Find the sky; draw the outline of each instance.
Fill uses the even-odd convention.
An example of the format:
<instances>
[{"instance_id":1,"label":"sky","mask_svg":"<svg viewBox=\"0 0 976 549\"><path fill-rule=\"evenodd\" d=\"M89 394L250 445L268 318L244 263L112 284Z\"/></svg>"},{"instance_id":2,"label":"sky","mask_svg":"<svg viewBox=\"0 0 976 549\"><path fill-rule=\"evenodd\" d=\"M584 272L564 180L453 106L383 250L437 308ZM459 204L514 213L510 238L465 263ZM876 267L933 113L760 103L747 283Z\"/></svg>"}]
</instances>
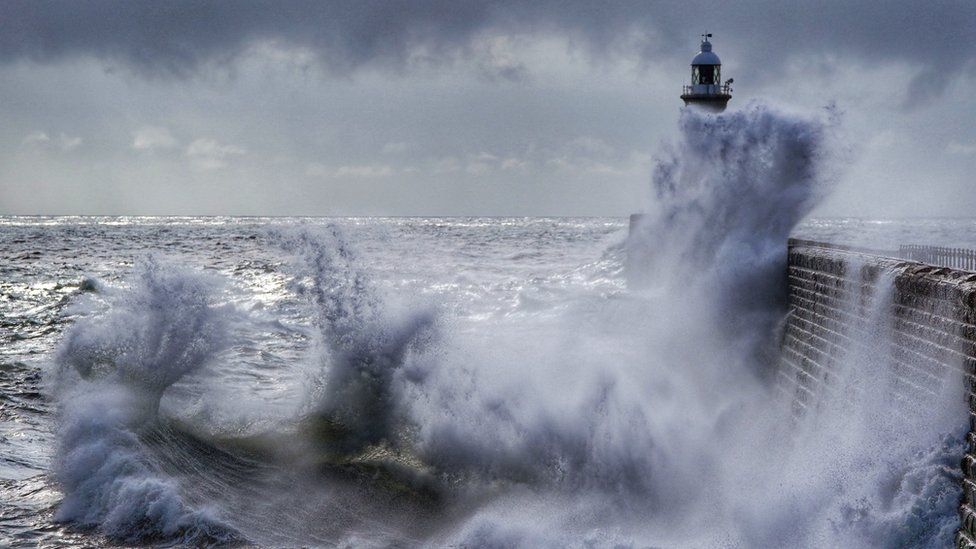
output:
<instances>
[{"instance_id":1,"label":"sky","mask_svg":"<svg viewBox=\"0 0 976 549\"><path fill-rule=\"evenodd\" d=\"M973 216L976 207L976 1L756 2L537 0L531 2L419 0L152 2L5 0L0 8L0 214L269 215L628 215L647 201L652 167L663 144L675 139L682 92L702 32L709 31L725 77L736 79L730 110L758 101L801 113L813 113L833 104L842 114L841 130L847 151L835 193L814 213L823 216Z\"/></svg>"}]
</instances>

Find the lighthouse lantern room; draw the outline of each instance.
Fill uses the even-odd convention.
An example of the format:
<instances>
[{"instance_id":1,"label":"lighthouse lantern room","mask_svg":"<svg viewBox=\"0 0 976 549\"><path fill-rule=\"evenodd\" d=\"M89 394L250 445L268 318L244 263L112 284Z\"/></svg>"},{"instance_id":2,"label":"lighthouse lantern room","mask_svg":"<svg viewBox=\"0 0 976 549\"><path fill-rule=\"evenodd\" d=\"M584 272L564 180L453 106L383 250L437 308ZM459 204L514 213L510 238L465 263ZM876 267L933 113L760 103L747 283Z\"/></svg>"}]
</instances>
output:
<instances>
[{"instance_id":1,"label":"lighthouse lantern room","mask_svg":"<svg viewBox=\"0 0 976 549\"><path fill-rule=\"evenodd\" d=\"M717 54L712 51L712 45L709 40L713 35L705 32L702 36L700 51L692 61L692 77L690 86L684 86L681 98L687 105L697 105L711 111L718 112L724 111L731 96L733 79L721 82L721 61Z\"/></svg>"}]
</instances>

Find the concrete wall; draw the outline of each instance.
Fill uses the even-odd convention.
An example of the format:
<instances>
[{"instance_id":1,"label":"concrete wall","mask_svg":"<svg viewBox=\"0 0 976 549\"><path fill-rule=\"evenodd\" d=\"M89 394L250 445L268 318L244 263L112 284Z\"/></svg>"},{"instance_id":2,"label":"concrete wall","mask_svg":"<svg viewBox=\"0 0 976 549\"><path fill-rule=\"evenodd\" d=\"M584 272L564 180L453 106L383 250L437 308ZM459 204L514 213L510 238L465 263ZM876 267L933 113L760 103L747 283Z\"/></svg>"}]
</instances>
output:
<instances>
[{"instance_id":1,"label":"concrete wall","mask_svg":"<svg viewBox=\"0 0 976 549\"><path fill-rule=\"evenodd\" d=\"M790 313L783 333L781 363L777 373L777 387L791 397L794 415L799 417L824 404L833 391L840 390L837 382L851 353L865 352L878 353L879 328L884 331L883 363L890 368L889 387L884 388L892 398L912 403L900 409L923 410L926 399L967 398L970 408L970 427L968 451L962 462L964 497L960 507L961 526L956 538L958 547L976 547L976 363L976 273L886 257L894 253L790 239L788 264ZM964 381L965 396L958 392L960 378Z\"/></svg>"}]
</instances>

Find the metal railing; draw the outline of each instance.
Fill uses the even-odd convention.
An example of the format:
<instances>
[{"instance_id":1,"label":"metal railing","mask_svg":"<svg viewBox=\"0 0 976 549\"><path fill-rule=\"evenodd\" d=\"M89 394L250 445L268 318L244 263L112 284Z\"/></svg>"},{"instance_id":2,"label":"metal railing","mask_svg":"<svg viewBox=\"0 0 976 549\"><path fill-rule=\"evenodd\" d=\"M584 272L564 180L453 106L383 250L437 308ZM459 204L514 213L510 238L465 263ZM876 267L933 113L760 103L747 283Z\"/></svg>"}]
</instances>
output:
<instances>
[{"instance_id":1,"label":"metal railing","mask_svg":"<svg viewBox=\"0 0 976 549\"><path fill-rule=\"evenodd\" d=\"M727 84L722 85L716 84L711 85L687 85L683 86L683 95L730 95L732 91L731 85ZM697 86L699 91L695 91Z\"/></svg>"},{"instance_id":2,"label":"metal railing","mask_svg":"<svg viewBox=\"0 0 976 549\"><path fill-rule=\"evenodd\" d=\"M899 254L902 258L939 266L976 271L976 250L971 249L920 245L900 245Z\"/></svg>"}]
</instances>

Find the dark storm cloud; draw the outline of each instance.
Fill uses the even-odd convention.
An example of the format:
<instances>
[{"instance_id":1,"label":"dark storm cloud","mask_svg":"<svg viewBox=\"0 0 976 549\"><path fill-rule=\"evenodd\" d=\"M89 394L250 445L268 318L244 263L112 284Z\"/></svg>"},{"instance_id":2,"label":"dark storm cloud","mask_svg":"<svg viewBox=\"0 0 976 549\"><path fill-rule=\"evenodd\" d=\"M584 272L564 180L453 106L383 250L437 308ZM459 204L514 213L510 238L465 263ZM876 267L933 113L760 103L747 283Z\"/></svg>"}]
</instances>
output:
<instances>
[{"instance_id":1,"label":"dark storm cloud","mask_svg":"<svg viewBox=\"0 0 976 549\"><path fill-rule=\"evenodd\" d=\"M422 59L431 63L450 62L465 57L481 32L496 32L522 35L545 34L565 37L599 60L636 49L646 60L676 55L687 57L693 38L704 29L720 33L742 53L762 61L752 78L774 80L786 61L798 55L850 58L871 63L900 62L911 64L918 77L908 85L909 101L925 100L960 73L976 74L976 3L969 0L953 2L891 1L881 2L677 2L669 4L642 1L538 0L533 2L360 0L344 2L264 1L159 1L155 2L97 1L92 2L9 0L0 4L0 57L7 60L26 58L42 62L74 55L89 55L124 63L143 73L187 76L203 63L233 60L245 47L261 39L310 48L334 71L349 71L367 64L402 70L412 53L422 52Z\"/></svg>"},{"instance_id":2,"label":"dark storm cloud","mask_svg":"<svg viewBox=\"0 0 976 549\"><path fill-rule=\"evenodd\" d=\"M0 3L0 57L9 60L24 57L40 62L81 54L122 61L141 71L187 75L203 62L231 60L252 42L271 39L289 45L310 47L335 69L354 68L374 61L395 65L404 61L409 53L420 47L430 48L434 60L465 46L473 33L487 24L491 8L478 3L452 2L391 2L357 1L353 2L171 1L150 2L106 1L80 2L27 0Z\"/></svg>"}]
</instances>

